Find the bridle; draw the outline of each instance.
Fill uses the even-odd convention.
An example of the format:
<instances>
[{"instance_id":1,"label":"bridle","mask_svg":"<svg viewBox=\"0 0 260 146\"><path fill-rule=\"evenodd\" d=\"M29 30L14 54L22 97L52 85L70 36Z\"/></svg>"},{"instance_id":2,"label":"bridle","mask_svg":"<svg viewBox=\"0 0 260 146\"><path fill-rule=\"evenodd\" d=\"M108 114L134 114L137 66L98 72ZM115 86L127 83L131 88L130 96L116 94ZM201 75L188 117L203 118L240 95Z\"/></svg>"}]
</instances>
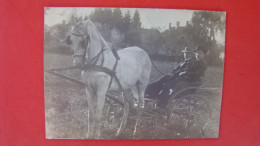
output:
<instances>
[{"instance_id":1,"label":"bridle","mask_svg":"<svg viewBox=\"0 0 260 146\"><path fill-rule=\"evenodd\" d=\"M88 46L91 42L89 34L87 32L82 34L73 32L70 34L73 35L77 37L81 37L83 38L82 42L87 41L87 44L82 44L84 51L84 53L82 54L74 54L73 57L82 57L84 62L86 62L85 57L87 52ZM106 48L102 48L98 54L89 61L88 60L87 64L97 65L96 64L100 56L101 55L102 55L102 59L101 66L103 66L104 60L104 56L103 52L107 49ZM86 37L86 38L83 37L87 36Z\"/></svg>"},{"instance_id":2,"label":"bridle","mask_svg":"<svg viewBox=\"0 0 260 146\"><path fill-rule=\"evenodd\" d=\"M87 47L90 42L90 38L88 33L87 32L83 34L77 33L72 32L71 35L78 37L79 37L83 38L82 42L87 41L87 45L82 44L82 48L84 49L84 53L82 54L74 54L73 57L83 57L85 59L86 54L87 50ZM86 38L83 37L87 36L86 37Z\"/></svg>"},{"instance_id":3,"label":"bridle","mask_svg":"<svg viewBox=\"0 0 260 146\"><path fill-rule=\"evenodd\" d=\"M122 86L120 82L115 73L116 67L117 69L118 60L120 60L120 58L117 53L117 52L113 47L112 52L113 54L116 59L116 61L114 65L112 70L107 68L108 67L103 67L104 59L104 52L106 49L107 48L102 48L99 53L95 56L89 61L85 64L81 66L80 65L80 69L85 70L93 70L106 73L110 75L111 77L108 87L108 89L109 89L112 83L113 78L115 79L121 89L122 90L123 90ZM84 62L86 63L86 59L85 57L88 50L88 44L89 46L91 42L89 34L87 32L82 34L73 32L70 34L73 35L77 37L81 37L83 38L82 42L87 41L87 43L83 48L85 52L82 54L74 54L73 57L83 57ZM100 56L102 56L101 65L97 65L98 59L99 61ZM127 99L127 100L129 103L131 102ZM87 36L86 37L86 38L83 37Z\"/></svg>"}]
</instances>

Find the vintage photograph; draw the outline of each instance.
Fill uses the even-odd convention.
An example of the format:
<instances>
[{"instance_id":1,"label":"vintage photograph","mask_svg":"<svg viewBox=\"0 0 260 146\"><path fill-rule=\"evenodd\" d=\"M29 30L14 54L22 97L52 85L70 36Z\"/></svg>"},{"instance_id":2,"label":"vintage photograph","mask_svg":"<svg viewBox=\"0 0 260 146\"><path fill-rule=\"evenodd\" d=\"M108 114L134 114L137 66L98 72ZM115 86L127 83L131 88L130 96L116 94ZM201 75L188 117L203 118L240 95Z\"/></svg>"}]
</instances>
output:
<instances>
[{"instance_id":1,"label":"vintage photograph","mask_svg":"<svg viewBox=\"0 0 260 146\"><path fill-rule=\"evenodd\" d=\"M212 11L169 9L134 8L68 7L45 7L44 16L44 83L45 117L46 138L51 139L180 139L203 138L218 138L222 95L224 64L226 17L226 12Z\"/></svg>"}]
</instances>

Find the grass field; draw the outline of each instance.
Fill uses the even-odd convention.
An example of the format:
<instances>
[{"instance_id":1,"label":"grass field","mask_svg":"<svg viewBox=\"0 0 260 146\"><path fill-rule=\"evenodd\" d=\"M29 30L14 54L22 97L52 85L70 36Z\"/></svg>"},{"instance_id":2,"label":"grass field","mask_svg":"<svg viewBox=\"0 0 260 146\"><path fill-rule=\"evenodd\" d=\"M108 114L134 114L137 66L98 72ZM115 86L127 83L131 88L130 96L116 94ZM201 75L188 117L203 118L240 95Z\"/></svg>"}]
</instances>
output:
<instances>
[{"instance_id":1,"label":"grass field","mask_svg":"<svg viewBox=\"0 0 260 146\"><path fill-rule=\"evenodd\" d=\"M82 88L76 84L72 82L52 75L45 72L44 76L45 98L45 106L46 128L46 138L55 138L59 139L63 138L70 139L85 139L87 131L87 102L84 96L84 92ZM208 68L203 79L203 83L202 88L212 88L211 92L200 92L201 96L203 96L208 103L210 108L210 114L211 112L210 121L208 127L205 131L205 138L213 138L218 137L221 100L222 89L223 67L208 67ZM186 138L179 135L181 134L174 131L168 131L164 128L164 124L158 124L151 127L139 127L142 129L147 129L148 131L144 130L142 135L138 138ZM55 67L60 67L71 66L74 59L70 56L48 53L44 53L44 70ZM161 62L156 61L155 64L162 72L167 73L171 70L174 65L175 67L177 63ZM77 78L80 79L80 70L71 70L69 71L64 71L64 73ZM153 81L159 78L161 75L153 69L151 73L150 81ZM142 125L149 125L149 123L146 123L144 119ZM129 132L134 127L127 127ZM112 138L107 135L104 135L104 138ZM152 129L156 126L156 131ZM131 137L123 137L126 138L133 138ZM192 137L196 139L196 136Z\"/></svg>"}]
</instances>

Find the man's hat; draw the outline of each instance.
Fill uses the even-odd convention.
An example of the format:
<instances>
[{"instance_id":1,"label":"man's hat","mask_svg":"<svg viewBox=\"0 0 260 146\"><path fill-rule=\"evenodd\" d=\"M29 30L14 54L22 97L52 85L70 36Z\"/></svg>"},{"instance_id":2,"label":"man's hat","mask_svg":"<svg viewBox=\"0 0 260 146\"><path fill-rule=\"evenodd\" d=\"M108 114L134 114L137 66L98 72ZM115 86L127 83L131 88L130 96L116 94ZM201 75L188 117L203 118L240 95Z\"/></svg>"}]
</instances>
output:
<instances>
[{"instance_id":1,"label":"man's hat","mask_svg":"<svg viewBox=\"0 0 260 146\"><path fill-rule=\"evenodd\" d=\"M184 47L186 48L180 52L187 53L192 53L189 49L188 47Z\"/></svg>"},{"instance_id":2,"label":"man's hat","mask_svg":"<svg viewBox=\"0 0 260 146\"><path fill-rule=\"evenodd\" d=\"M194 51L195 52L200 50L201 51L205 54L209 51L208 50L205 46L199 45L197 45Z\"/></svg>"}]
</instances>

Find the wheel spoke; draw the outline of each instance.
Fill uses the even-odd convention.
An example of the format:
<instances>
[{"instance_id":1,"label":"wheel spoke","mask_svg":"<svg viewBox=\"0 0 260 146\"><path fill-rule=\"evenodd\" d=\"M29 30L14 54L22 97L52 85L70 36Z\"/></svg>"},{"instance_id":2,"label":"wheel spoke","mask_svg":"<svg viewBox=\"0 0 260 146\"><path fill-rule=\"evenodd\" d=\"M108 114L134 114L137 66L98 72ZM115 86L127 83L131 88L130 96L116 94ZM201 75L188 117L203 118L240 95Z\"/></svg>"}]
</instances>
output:
<instances>
[{"instance_id":1,"label":"wheel spoke","mask_svg":"<svg viewBox=\"0 0 260 146\"><path fill-rule=\"evenodd\" d=\"M179 129L176 133L177 136L188 137L190 138L198 135L195 135L200 133L203 137L204 136L204 132L207 127L208 127L210 115L209 111L209 107L206 101L201 97L193 95L186 95L186 96L174 100L170 102L171 106L169 115L171 119L168 120L169 124L171 127L175 127L175 129Z\"/></svg>"}]
</instances>

